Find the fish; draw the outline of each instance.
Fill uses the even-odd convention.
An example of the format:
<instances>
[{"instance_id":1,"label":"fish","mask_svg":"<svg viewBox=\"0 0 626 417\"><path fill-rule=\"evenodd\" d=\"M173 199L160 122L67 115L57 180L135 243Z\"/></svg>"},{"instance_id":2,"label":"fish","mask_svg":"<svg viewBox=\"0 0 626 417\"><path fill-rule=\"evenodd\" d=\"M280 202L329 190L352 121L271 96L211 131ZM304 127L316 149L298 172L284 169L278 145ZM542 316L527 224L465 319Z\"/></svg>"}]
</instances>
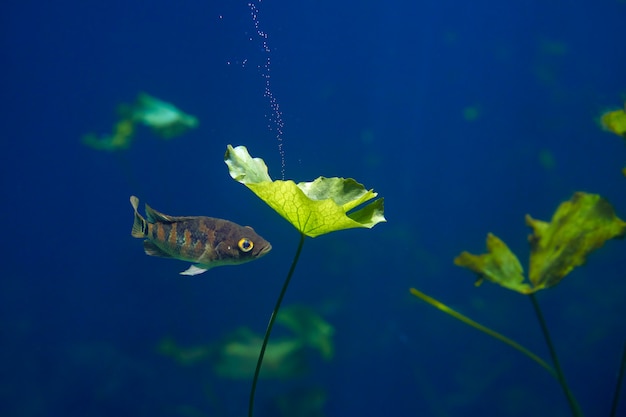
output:
<instances>
[{"instance_id":1,"label":"fish","mask_svg":"<svg viewBox=\"0 0 626 417\"><path fill-rule=\"evenodd\" d=\"M189 268L179 274L191 276L201 274L214 267L225 265L237 265L257 259L267 254L272 248L271 244L255 232L253 228L248 226L241 226L231 221L222 219L203 216L172 216L161 213L153 209L147 204L145 205L146 219L138 211L139 199L135 196L130 196L130 202L134 210L134 220L131 233L134 238L144 238L144 250L147 255L193 262Z\"/></svg>"}]
</instances>

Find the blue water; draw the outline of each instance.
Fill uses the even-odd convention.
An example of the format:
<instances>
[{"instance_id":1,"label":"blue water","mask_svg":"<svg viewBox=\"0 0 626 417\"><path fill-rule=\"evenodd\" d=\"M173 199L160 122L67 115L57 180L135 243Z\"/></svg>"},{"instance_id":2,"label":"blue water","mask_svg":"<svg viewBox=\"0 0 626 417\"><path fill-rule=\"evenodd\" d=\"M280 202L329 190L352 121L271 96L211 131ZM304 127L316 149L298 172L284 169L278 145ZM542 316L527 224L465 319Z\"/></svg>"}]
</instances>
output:
<instances>
[{"instance_id":1,"label":"blue water","mask_svg":"<svg viewBox=\"0 0 626 417\"><path fill-rule=\"evenodd\" d=\"M525 264L528 254L525 214L544 220L577 190L602 194L626 219L626 180L619 171L626 163L624 140L601 130L595 120L605 109L621 107L626 97L626 3L617 0L500 2L478 1L299 2L267 0L258 4L260 25L268 35L269 55L262 49L246 1L139 2L131 0L99 2L71 1L7 1L0 21L3 58L0 78L2 131L2 253L0 291L0 416L241 416L246 414L250 382L219 379L207 364L186 368L158 352L159 342L168 336L184 346L211 344L241 325L262 333L298 243L298 233L251 192L231 179L222 158L227 144L242 145L267 162L274 177L280 177L281 160L262 75L269 56L271 88L283 111L285 175L300 182L322 175L353 177L385 198L386 224L308 239L284 303L310 305L335 327L336 355L329 363L310 352L311 372L290 381L260 381L255 416L275 415L275 398L297 389L319 388L326 393L323 416L568 416L568 405L556 381L542 368L512 349L464 325L411 296L407 289L414 286L518 341L548 360L549 355L527 298L491 284L474 287L472 274L451 262L463 250L482 253L487 231L500 236ZM610 241L556 287L537 294L570 384L587 416L608 416L621 347L626 333L626 260L623 241ZM169 215L211 215L251 225L274 245L267 257L246 265L213 269L200 277L180 277L186 263L144 256L140 240L131 238L132 210L127 198L132 194ZM199 118L200 128L166 142L141 128L131 149L116 153L98 152L81 144L80 137L89 132L110 133L119 103L131 101L143 91L174 104Z\"/></svg>"}]
</instances>

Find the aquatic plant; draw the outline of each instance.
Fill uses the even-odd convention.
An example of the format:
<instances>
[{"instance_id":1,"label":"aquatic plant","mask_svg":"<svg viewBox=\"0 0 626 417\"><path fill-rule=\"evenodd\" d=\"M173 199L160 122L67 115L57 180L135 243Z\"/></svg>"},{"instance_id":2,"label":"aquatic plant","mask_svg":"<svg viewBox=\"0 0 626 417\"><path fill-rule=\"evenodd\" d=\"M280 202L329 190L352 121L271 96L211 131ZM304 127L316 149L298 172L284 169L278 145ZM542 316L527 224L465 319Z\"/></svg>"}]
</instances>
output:
<instances>
[{"instance_id":1,"label":"aquatic plant","mask_svg":"<svg viewBox=\"0 0 626 417\"><path fill-rule=\"evenodd\" d=\"M136 130L136 124L141 124L151 128L154 133L164 139L171 139L197 127L199 122L196 117L185 113L172 104L158 99L145 93L139 93L134 103L130 104L123 103L118 106L117 111L120 118L114 126L112 134L99 135L88 133L82 137L83 144L96 150L113 152L127 149L131 146Z\"/></svg>"},{"instance_id":2,"label":"aquatic plant","mask_svg":"<svg viewBox=\"0 0 626 417\"><path fill-rule=\"evenodd\" d=\"M602 246L608 239L621 238L626 234L626 223L616 216L612 206L599 195L576 192L570 200L562 203L555 212L550 223L537 220L527 215L526 222L534 231L529 237L531 249L529 264L529 281L524 278L523 269L518 259L502 240L489 232L487 239L487 253L476 256L465 251L453 260L456 265L470 269L478 275L477 286L485 280L490 281L529 297L531 301L551 356L553 367L549 365L538 356L518 343L489 328L478 323L414 288L409 289L412 294L442 311L516 349L540 365L558 380L567 399L573 416L582 417L583 413L567 383L542 312L534 293L540 290L555 286L576 267L584 263L588 254ZM625 344L611 416L616 412L620 386L625 367L626 349Z\"/></svg>"},{"instance_id":3,"label":"aquatic plant","mask_svg":"<svg viewBox=\"0 0 626 417\"><path fill-rule=\"evenodd\" d=\"M264 361L266 365L262 378L289 378L308 371L308 356L311 351L316 351L326 362L332 358L334 351L334 328L310 307L297 304L283 307L277 315L276 324L285 328L289 333L277 339L272 339L267 345ZM258 353L262 345L263 335L258 335L247 327L239 327L226 335L216 342L206 344L182 346L169 336L165 338L158 344L158 352L172 358L181 366L194 366L202 362L209 362L213 368L214 372L222 378L235 379L248 379L253 375L258 359Z\"/></svg>"},{"instance_id":4,"label":"aquatic plant","mask_svg":"<svg viewBox=\"0 0 626 417\"><path fill-rule=\"evenodd\" d=\"M599 123L603 130L613 133L626 139L626 103L624 103L624 107L622 109L610 110L605 112L600 116ZM623 175L626 176L626 166L622 170Z\"/></svg>"},{"instance_id":5,"label":"aquatic plant","mask_svg":"<svg viewBox=\"0 0 626 417\"><path fill-rule=\"evenodd\" d=\"M197 128L199 123L196 117L185 113L172 104L158 99L145 93L139 93L133 106L120 106L120 113L126 113L135 121L149 127L158 135L165 139L170 139L178 136L186 132L187 130Z\"/></svg>"},{"instance_id":6,"label":"aquatic plant","mask_svg":"<svg viewBox=\"0 0 626 417\"><path fill-rule=\"evenodd\" d=\"M298 262L306 236L315 237L335 231L352 228L371 228L377 224L386 221L384 215L383 198L372 201L377 195L373 190L368 190L361 184L352 179L319 177L313 181L296 183L290 180L273 180L269 175L267 166L261 158L252 158L244 146L233 147L228 145L225 158L231 177L246 186L267 204L296 228L300 234L300 238L295 255L269 320L259 355L253 379L249 402L248 416L252 417L257 383L268 341L283 299Z\"/></svg>"},{"instance_id":7,"label":"aquatic plant","mask_svg":"<svg viewBox=\"0 0 626 417\"><path fill-rule=\"evenodd\" d=\"M135 129L133 119L123 118L115 124L112 135L106 134L99 137L99 136L93 133L89 133L83 136L82 139L83 144L96 150L103 151L114 151L128 149L130 146L134 137Z\"/></svg>"},{"instance_id":8,"label":"aquatic plant","mask_svg":"<svg viewBox=\"0 0 626 417\"><path fill-rule=\"evenodd\" d=\"M623 137L626 139L626 102L623 108L604 112L600 117L600 124L603 129L610 132Z\"/></svg>"}]
</instances>

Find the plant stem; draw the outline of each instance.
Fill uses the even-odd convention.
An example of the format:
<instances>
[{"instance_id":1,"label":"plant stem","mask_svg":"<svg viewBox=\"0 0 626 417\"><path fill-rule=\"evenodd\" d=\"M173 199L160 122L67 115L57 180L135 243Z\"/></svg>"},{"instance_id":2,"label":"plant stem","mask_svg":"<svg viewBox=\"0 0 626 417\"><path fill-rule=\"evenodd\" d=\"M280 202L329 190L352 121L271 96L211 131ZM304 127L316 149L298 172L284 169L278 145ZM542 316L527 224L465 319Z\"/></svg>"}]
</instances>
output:
<instances>
[{"instance_id":1,"label":"plant stem","mask_svg":"<svg viewBox=\"0 0 626 417\"><path fill-rule=\"evenodd\" d=\"M624 374L626 369L626 341L623 346L622 353L620 363L614 395L611 408L610 417L614 417L616 415L618 406L620 393Z\"/></svg>"},{"instance_id":2,"label":"plant stem","mask_svg":"<svg viewBox=\"0 0 626 417\"><path fill-rule=\"evenodd\" d=\"M410 288L410 292L417 297L447 314L476 329L512 347L528 357L537 363L549 372L553 377L557 378L557 375L553 368L550 366L538 356L523 346L509 338L475 321L451 308L439 301L414 288Z\"/></svg>"},{"instance_id":3,"label":"plant stem","mask_svg":"<svg viewBox=\"0 0 626 417\"><path fill-rule=\"evenodd\" d=\"M266 349L273 326L285 294L299 259L305 239L305 235L301 233L298 247L290 268L276 303L268 324L262 344L257 363L253 379L249 402L248 417L252 417L253 413L255 394L260 371Z\"/></svg>"},{"instance_id":4,"label":"plant stem","mask_svg":"<svg viewBox=\"0 0 626 417\"><path fill-rule=\"evenodd\" d=\"M583 417L583 413L574 396L568 386L554 347L551 340L548 329L541 310L535 295L532 293L528 295L531 300L537 317L539 322L552 359L557 376L557 378L565 394L572 412L572 415L576 417Z\"/></svg>"}]
</instances>

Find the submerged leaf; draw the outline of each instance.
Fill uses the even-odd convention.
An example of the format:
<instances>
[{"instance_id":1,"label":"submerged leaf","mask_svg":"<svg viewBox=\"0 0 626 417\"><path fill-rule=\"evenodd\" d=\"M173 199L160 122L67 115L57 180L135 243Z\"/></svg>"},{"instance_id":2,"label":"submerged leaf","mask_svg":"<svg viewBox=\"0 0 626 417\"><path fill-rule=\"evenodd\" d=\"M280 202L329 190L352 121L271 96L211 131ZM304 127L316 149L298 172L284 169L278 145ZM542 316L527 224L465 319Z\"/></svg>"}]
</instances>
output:
<instances>
[{"instance_id":1,"label":"submerged leaf","mask_svg":"<svg viewBox=\"0 0 626 417\"><path fill-rule=\"evenodd\" d=\"M517 258L500 239L490 233L487 238L488 253L480 255L473 255L466 252L461 253L454 261L456 265L466 267L479 274L479 285L483 278L518 292L528 294L555 285L576 267L584 263L588 254L603 245L605 241L613 238L622 237L626 234L626 223L616 216L612 206L599 195L577 192L570 200L561 204L553 215L551 223L535 220L527 214L526 222L534 231L529 237L531 249L529 271L530 284L524 282L523 270Z\"/></svg>"},{"instance_id":2,"label":"submerged leaf","mask_svg":"<svg viewBox=\"0 0 626 417\"><path fill-rule=\"evenodd\" d=\"M111 134L99 135L91 133L83 136L82 140L85 145L97 150L108 151L124 150L130 147L135 133L137 124L143 124L152 128L154 132L166 139L177 136L192 128L197 127L199 121L195 117L184 113L173 105L155 98L144 93L140 93L134 104L119 104L118 113L120 117Z\"/></svg>"},{"instance_id":3,"label":"submerged leaf","mask_svg":"<svg viewBox=\"0 0 626 417\"><path fill-rule=\"evenodd\" d=\"M232 379L249 379L254 373L259 351L264 339L247 328L239 328L214 348L214 353L211 358L215 373L220 377ZM279 339L269 343L265 352L266 363L261 374L264 378L290 378L305 373L308 367L306 353L303 343L300 339L288 337Z\"/></svg>"},{"instance_id":4,"label":"submerged leaf","mask_svg":"<svg viewBox=\"0 0 626 417\"><path fill-rule=\"evenodd\" d=\"M506 244L493 234L489 233L486 242L488 253L479 255L474 255L467 252L464 252L454 259L454 263L458 266L465 267L475 272L480 276L477 285L485 279L515 291L526 294L533 291L528 284L524 282L523 269L517 257L510 250Z\"/></svg>"},{"instance_id":5,"label":"submerged leaf","mask_svg":"<svg viewBox=\"0 0 626 417\"><path fill-rule=\"evenodd\" d=\"M116 123L113 134L109 135L104 135L100 137L94 134L88 134L82 137L84 144L96 150L111 151L123 150L129 148L135 132L134 124L131 119L122 119Z\"/></svg>"},{"instance_id":6,"label":"submerged leaf","mask_svg":"<svg viewBox=\"0 0 626 417\"><path fill-rule=\"evenodd\" d=\"M553 286L559 282L574 268L584 263L588 254L603 245L606 240L618 237L623 237L626 232L626 223L617 217L611 205L599 195L577 192L570 200L561 204L553 215L551 223L536 220L527 215L526 222L533 229L533 233L529 237L531 249L529 278L536 290Z\"/></svg>"},{"instance_id":7,"label":"submerged leaf","mask_svg":"<svg viewBox=\"0 0 626 417\"><path fill-rule=\"evenodd\" d=\"M235 149L230 145L228 145L225 157L225 162L228 166L231 177L244 185L265 182L271 182L272 180L268 173L268 168L262 158L252 158L249 154L245 146L239 146Z\"/></svg>"},{"instance_id":8,"label":"submerged leaf","mask_svg":"<svg viewBox=\"0 0 626 417\"><path fill-rule=\"evenodd\" d=\"M609 131L626 139L626 102L623 109L608 111L601 115L600 120L600 125L604 130ZM626 177L626 166L622 170L622 174Z\"/></svg>"},{"instance_id":9,"label":"submerged leaf","mask_svg":"<svg viewBox=\"0 0 626 417\"><path fill-rule=\"evenodd\" d=\"M308 346L318 350L324 359L329 360L333 357L334 351L333 337L334 329L332 325L327 322L310 308L299 305L293 305L282 309L277 317L277 323L281 324L289 329Z\"/></svg>"},{"instance_id":10,"label":"submerged leaf","mask_svg":"<svg viewBox=\"0 0 626 417\"><path fill-rule=\"evenodd\" d=\"M600 122L603 129L609 131L626 139L626 103L625 108L612 111L608 111L601 115Z\"/></svg>"},{"instance_id":11,"label":"submerged leaf","mask_svg":"<svg viewBox=\"0 0 626 417\"><path fill-rule=\"evenodd\" d=\"M198 119L191 115L185 113L172 104L163 101L144 93L138 95L135 105L125 110L130 111L134 120L152 128L158 134L166 139L170 139L198 126Z\"/></svg>"},{"instance_id":12,"label":"submerged leaf","mask_svg":"<svg viewBox=\"0 0 626 417\"><path fill-rule=\"evenodd\" d=\"M374 201L355 211L347 212L376 197L377 193L366 189L353 179L319 177L311 182L296 183L290 180L272 180L268 173L267 166L261 158L252 158L244 146L233 147L228 145L225 160L232 178L245 185L303 234L312 237L343 229L363 227L368 228L385 221L382 198Z\"/></svg>"}]
</instances>

